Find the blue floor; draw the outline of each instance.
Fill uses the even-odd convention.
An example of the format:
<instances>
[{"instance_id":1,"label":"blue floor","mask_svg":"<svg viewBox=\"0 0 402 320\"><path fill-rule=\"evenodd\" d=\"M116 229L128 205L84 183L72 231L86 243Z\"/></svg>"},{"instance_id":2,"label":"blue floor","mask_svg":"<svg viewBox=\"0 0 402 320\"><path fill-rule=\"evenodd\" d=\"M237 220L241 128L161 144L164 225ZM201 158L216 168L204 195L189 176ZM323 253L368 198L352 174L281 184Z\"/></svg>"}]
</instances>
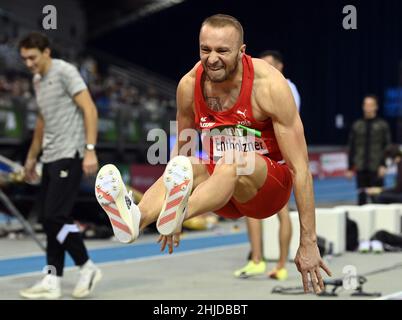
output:
<instances>
[{"instance_id":1,"label":"blue floor","mask_svg":"<svg viewBox=\"0 0 402 320\"><path fill-rule=\"evenodd\" d=\"M166 250L165 253L160 252L160 245L156 243L146 243L142 244L123 245L116 247L96 249L89 250L91 258L95 263L103 263L108 262L138 259L147 257L156 256L167 255ZM203 249L240 244L248 242L247 234L243 232L235 234L214 236L181 240L180 246L174 249L175 253L185 252ZM41 270L46 263L44 254L34 256L0 260L0 276L4 276L32 272L37 272ZM68 255L66 261L66 266L74 266L73 262Z\"/></svg>"},{"instance_id":2,"label":"blue floor","mask_svg":"<svg viewBox=\"0 0 402 320\"><path fill-rule=\"evenodd\" d=\"M318 206L321 203L326 203L349 202L356 202L357 198L356 184L355 179L349 179L342 177L336 177L332 178L321 179L315 178L314 181L314 187L315 201ZM389 187L394 184L395 176L393 175L387 175L385 178L385 186ZM293 193L291 199L291 204L295 204Z\"/></svg>"}]
</instances>

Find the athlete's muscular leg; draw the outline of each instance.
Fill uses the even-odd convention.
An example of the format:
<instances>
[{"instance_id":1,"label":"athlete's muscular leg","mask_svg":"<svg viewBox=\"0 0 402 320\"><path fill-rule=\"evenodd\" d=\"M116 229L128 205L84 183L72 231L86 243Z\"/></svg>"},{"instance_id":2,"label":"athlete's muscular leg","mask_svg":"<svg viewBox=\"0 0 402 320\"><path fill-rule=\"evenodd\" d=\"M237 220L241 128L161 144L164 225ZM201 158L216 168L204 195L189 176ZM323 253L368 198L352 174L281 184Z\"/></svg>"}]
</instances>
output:
<instances>
[{"instance_id":1,"label":"athlete's muscular leg","mask_svg":"<svg viewBox=\"0 0 402 320\"><path fill-rule=\"evenodd\" d=\"M160 177L145 193L142 198L139 204L139 208L141 213L141 217L140 228L142 230L148 225L157 220L163 205L166 190L163 181L163 177ZM200 184L204 181L209 178L209 174L205 166L206 165L201 164L199 158L190 157L191 162L193 163L192 167L193 171L193 190Z\"/></svg>"},{"instance_id":2,"label":"athlete's muscular leg","mask_svg":"<svg viewBox=\"0 0 402 320\"><path fill-rule=\"evenodd\" d=\"M229 164L225 157L218 161L213 173L210 177L196 187L189 199L186 219L208 212L218 210L228 203L232 196L241 203L247 202L255 196L260 188L264 185L267 174L267 168L265 160L258 155L250 153L248 154L243 154L243 161L247 161L248 164L252 163L254 168L248 175L239 175L243 166L237 162L233 164Z\"/></svg>"},{"instance_id":3,"label":"athlete's muscular leg","mask_svg":"<svg viewBox=\"0 0 402 320\"><path fill-rule=\"evenodd\" d=\"M292 235L292 227L289 212L288 203L279 211L278 216L280 223L279 237L280 251L280 255L279 260L277 266L277 270L285 267L288 257L289 247Z\"/></svg>"},{"instance_id":4,"label":"athlete's muscular leg","mask_svg":"<svg viewBox=\"0 0 402 320\"><path fill-rule=\"evenodd\" d=\"M254 263L258 263L262 261L262 253L263 249L262 242L262 224L260 219L253 218L249 217L246 217L248 235L250 243L251 249L251 259Z\"/></svg>"}]
</instances>

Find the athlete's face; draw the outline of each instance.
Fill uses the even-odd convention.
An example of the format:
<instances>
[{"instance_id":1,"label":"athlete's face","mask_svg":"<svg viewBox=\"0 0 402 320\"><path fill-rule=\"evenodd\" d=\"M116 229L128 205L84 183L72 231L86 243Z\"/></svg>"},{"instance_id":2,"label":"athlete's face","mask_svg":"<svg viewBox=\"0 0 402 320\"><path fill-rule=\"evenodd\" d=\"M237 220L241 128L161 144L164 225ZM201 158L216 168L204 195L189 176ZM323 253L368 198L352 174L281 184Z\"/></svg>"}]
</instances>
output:
<instances>
[{"instance_id":1,"label":"athlete's face","mask_svg":"<svg viewBox=\"0 0 402 320\"><path fill-rule=\"evenodd\" d=\"M200 33L200 58L207 77L212 82L222 82L228 79L237 69L238 64L241 60L242 56L245 51L245 45L241 43L238 31L233 26L218 27L213 27L207 24L202 27Z\"/></svg>"},{"instance_id":2,"label":"athlete's face","mask_svg":"<svg viewBox=\"0 0 402 320\"><path fill-rule=\"evenodd\" d=\"M24 63L30 71L34 74L40 73L43 74L50 59L50 51L47 47L44 51L41 51L37 48L26 48L22 47L20 50L20 54L24 62Z\"/></svg>"}]
</instances>

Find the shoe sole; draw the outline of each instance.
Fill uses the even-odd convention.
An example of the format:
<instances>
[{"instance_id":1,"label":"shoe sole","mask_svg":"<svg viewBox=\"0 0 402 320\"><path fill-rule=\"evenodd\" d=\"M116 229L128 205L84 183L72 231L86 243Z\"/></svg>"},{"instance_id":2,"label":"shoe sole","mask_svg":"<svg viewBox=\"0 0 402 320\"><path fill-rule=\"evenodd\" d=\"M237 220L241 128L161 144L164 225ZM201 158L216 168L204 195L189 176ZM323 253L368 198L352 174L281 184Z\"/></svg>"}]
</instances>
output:
<instances>
[{"instance_id":1,"label":"shoe sole","mask_svg":"<svg viewBox=\"0 0 402 320\"><path fill-rule=\"evenodd\" d=\"M180 231L185 215L187 203L192 190L193 182L193 174L192 165L189 159L183 156L177 156L168 163L163 176L163 180L166 190L166 194L163 206L157 221L157 229L160 234L166 236L171 235L176 232Z\"/></svg>"},{"instance_id":2,"label":"shoe sole","mask_svg":"<svg viewBox=\"0 0 402 320\"><path fill-rule=\"evenodd\" d=\"M97 270L91 287L88 291L83 294L79 295L72 294L72 297L77 298L84 298L90 295L94 290L97 283L101 280L103 276L101 271L99 270Z\"/></svg>"},{"instance_id":3,"label":"shoe sole","mask_svg":"<svg viewBox=\"0 0 402 320\"><path fill-rule=\"evenodd\" d=\"M61 294L56 294L58 295L47 293L41 293L43 294L37 293L38 294L32 293L33 294L27 293L21 293L20 291L20 295L22 298L29 299L57 299L61 298Z\"/></svg>"},{"instance_id":4,"label":"shoe sole","mask_svg":"<svg viewBox=\"0 0 402 320\"><path fill-rule=\"evenodd\" d=\"M96 177L95 190L96 199L107 215L109 219L116 237L121 243L132 243L138 236L138 228L140 216L138 208L129 196L118 169L113 164L107 164L100 169ZM134 213L131 212L130 207L134 207Z\"/></svg>"}]
</instances>

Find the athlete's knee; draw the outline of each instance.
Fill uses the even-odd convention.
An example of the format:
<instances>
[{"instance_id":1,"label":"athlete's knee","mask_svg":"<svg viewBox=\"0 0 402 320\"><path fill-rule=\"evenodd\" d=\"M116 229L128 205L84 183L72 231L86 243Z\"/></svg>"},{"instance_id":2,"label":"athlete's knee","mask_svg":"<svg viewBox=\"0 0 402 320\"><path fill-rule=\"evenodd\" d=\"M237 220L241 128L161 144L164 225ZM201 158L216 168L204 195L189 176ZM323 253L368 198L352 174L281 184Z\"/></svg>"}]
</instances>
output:
<instances>
[{"instance_id":1,"label":"athlete's knee","mask_svg":"<svg viewBox=\"0 0 402 320\"><path fill-rule=\"evenodd\" d=\"M223 153L221 157L217 163L222 164L236 165L238 166L247 163L249 155L247 152L243 152L235 150L230 150L223 152Z\"/></svg>"},{"instance_id":2,"label":"athlete's knee","mask_svg":"<svg viewBox=\"0 0 402 320\"><path fill-rule=\"evenodd\" d=\"M258 155L254 152L237 152L239 151L233 152L233 151L224 154L221 160L226 164L232 164L235 166L237 175L242 176L252 175L257 172L259 175L259 167L266 167L265 161Z\"/></svg>"},{"instance_id":3,"label":"athlete's knee","mask_svg":"<svg viewBox=\"0 0 402 320\"><path fill-rule=\"evenodd\" d=\"M241 176L238 176L237 180L238 186L243 186L249 184L251 180L249 176L243 175L239 175Z\"/></svg>"},{"instance_id":4,"label":"athlete's knee","mask_svg":"<svg viewBox=\"0 0 402 320\"><path fill-rule=\"evenodd\" d=\"M193 184L193 189L194 189L201 183L209 178L209 174L206 166L202 161L202 160L196 157L191 156L187 158L191 161L192 166L193 178L194 179Z\"/></svg>"},{"instance_id":5,"label":"athlete's knee","mask_svg":"<svg viewBox=\"0 0 402 320\"><path fill-rule=\"evenodd\" d=\"M217 163L214 170L214 174L218 174L222 175L225 179L230 179L224 182L234 181L232 182L237 182L238 178L237 171L237 165L234 163L226 163L224 157L222 157Z\"/></svg>"},{"instance_id":6,"label":"athlete's knee","mask_svg":"<svg viewBox=\"0 0 402 320\"><path fill-rule=\"evenodd\" d=\"M192 162L190 163L197 164L201 163L201 159L197 157L193 156L187 156L187 158Z\"/></svg>"}]
</instances>

